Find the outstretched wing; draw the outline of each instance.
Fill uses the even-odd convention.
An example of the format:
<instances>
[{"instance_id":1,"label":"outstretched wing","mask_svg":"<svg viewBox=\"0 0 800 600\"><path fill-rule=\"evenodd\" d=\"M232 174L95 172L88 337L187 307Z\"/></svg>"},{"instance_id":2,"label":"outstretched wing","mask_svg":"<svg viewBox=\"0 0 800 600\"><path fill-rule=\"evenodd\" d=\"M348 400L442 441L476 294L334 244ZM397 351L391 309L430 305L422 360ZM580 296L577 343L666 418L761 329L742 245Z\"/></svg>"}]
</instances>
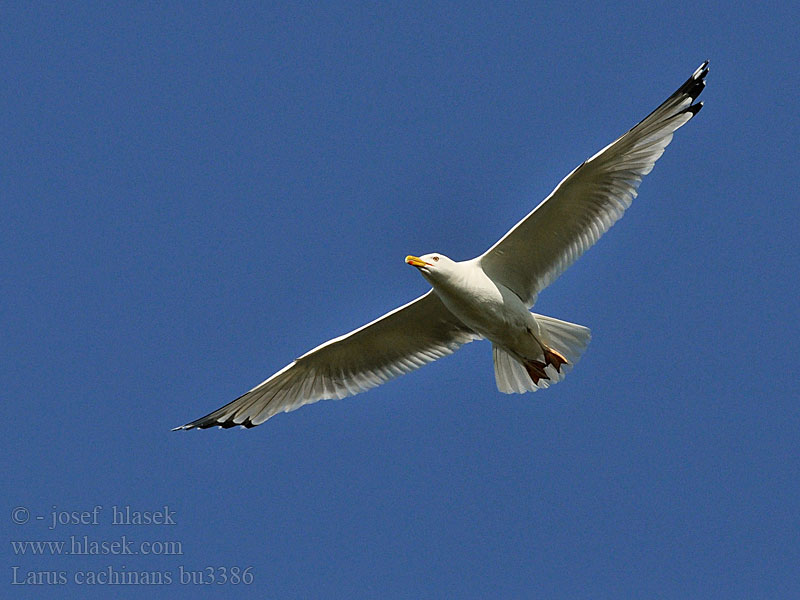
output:
<instances>
[{"instance_id":1,"label":"outstretched wing","mask_svg":"<svg viewBox=\"0 0 800 600\"><path fill-rule=\"evenodd\" d=\"M338 399L365 391L452 353L463 344L480 338L451 314L432 291L364 326L349 333L331 340L306 353L239 398L211 413L176 429L243 426L248 427L259 425L278 412L286 412L323 399Z\"/></svg>"},{"instance_id":2,"label":"outstretched wing","mask_svg":"<svg viewBox=\"0 0 800 600\"><path fill-rule=\"evenodd\" d=\"M643 176L649 173L672 139L673 133L691 119L702 108L702 103L692 104L704 88L709 65L706 60L681 87L647 117L625 134L571 172L548 197L484 254L478 258L484 271L494 281L504 284L532 306L538 293L553 281L619 219L635 197Z\"/></svg>"}]
</instances>

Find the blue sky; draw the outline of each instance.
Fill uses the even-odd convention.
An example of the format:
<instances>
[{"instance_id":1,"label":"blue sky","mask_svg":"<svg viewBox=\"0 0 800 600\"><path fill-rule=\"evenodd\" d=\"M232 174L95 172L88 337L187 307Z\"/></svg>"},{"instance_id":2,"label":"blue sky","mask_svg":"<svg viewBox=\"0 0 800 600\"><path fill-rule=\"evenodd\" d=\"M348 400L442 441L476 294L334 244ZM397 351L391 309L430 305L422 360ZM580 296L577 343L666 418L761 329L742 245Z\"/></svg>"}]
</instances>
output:
<instances>
[{"instance_id":1,"label":"blue sky","mask_svg":"<svg viewBox=\"0 0 800 600\"><path fill-rule=\"evenodd\" d=\"M266 8L250 4L14 5L4 6L0 56L2 85L2 374L4 407L4 596L27 597L197 598L212 593L259 598L620 598L786 598L800 595L798 345L797 64L796 9L707 3L551 4L363 4ZM355 398L317 403L248 431L169 432L239 395L314 345L363 324L428 289L402 257L436 250L464 260L485 250L550 191L566 173L650 112L707 58L712 59L703 112L676 135L627 215L540 298L536 311L592 327L594 341L567 380L536 395L508 396L496 392L488 343L470 344L453 356ZM31 556L9 542L72 540L181 542L179 555ZM87 573L165 571L171 585L87 585ZM112 525L113 506L143 511L173 510L175 525ZM180 584L180 572L219 573L250 567L251 584ZM64 572L64 585L11 585L31 571ZM51 525L52 513L81 513L100 505L97 522Z\"/></svg>"}]
</instances>

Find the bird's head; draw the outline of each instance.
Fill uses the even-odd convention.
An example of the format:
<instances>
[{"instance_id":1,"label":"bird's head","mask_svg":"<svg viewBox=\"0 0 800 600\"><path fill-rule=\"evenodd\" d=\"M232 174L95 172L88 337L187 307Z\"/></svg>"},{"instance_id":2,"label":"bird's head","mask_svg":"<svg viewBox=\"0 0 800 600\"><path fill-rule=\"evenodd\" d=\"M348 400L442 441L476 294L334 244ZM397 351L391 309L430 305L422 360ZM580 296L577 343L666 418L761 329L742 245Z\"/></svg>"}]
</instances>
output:
<instances>
[{"instance_id":1,"label":"bird's head","mask_svg":"<svg viewBox=\"0 0 800 600\"><path fill-rule=\"evenodd\" d=\"M406 263L415 267L421 272L426 279L439 281L443 279L447 279L456 269L457 263L441 253L431 253L419 257L410 255L405 258Z\"/></svg>"}]
</instances>

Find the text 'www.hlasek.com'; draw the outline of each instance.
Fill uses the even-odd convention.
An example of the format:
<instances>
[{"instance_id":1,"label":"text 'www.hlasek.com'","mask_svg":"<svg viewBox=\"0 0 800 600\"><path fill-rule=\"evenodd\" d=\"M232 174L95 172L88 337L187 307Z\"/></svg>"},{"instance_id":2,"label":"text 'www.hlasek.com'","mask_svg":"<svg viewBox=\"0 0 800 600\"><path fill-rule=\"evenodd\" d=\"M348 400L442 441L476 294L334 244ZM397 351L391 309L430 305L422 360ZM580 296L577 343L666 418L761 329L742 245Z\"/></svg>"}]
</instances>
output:
<instances>
[{"instance_id":1,"label":"text 'www.hlasek.com'","mask_svg":"<svg viewBox=\"0 0 800 600\"><path fill-rule=\"evenodd\" d=\"M184 562L185 553L184 542L175 535L180 521L175 510L166 505L146 510L128 505L116 504L107 506L100 505L74 510L52 505L45 510L32 509L26 506L17 506L11 510L11 520L21 534L11 540L10 583L17 586L101 586L172 585L247 586L254 582L253 566L229 564L200 564Z\"/></svg>"}]
</instances>

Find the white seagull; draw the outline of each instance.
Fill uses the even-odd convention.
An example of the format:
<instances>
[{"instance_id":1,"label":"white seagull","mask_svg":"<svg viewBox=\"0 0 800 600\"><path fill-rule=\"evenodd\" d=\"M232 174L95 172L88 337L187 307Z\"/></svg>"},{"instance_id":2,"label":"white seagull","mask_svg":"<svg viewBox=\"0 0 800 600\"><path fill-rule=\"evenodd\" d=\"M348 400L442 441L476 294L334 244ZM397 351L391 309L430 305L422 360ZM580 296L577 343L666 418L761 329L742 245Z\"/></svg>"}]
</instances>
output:
<instances>
[{"instance_id":1,"label":"white seagull","mask_svg":"<svg viewBox=\"0 0 800 600\"><path fill-rule=\"evenodd\" d=\"M255 427L276 414L324 399L339 399L368 390L456 351L461 345L484 337L492 342L495 378L499 391L510 394L534 391L560 381L578 360L590 341L589 328L530 312L538 294L551 283L621 217L636 196L642 177L649 173L678 128L687 123L703 106L694 102L704 87L709 64L707 60L662 104L628 132L584 162L561 181L552 193L485 253L460 263L438 253L406 257L405 262L417 268L433 289L418 298L349 333L326 342L303 355L236 400L177 429L244 426Z\"/></svg>"}]
</instances>

